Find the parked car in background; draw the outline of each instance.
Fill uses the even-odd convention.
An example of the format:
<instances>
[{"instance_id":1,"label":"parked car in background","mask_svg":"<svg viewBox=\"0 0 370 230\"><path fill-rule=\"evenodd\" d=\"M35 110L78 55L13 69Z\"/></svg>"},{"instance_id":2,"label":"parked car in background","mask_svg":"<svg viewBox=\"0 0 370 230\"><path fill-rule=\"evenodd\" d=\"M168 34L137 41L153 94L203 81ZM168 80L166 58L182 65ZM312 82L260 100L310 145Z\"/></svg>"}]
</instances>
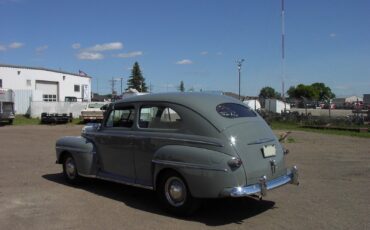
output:
<instances>
[{"instance_id":1,"label":"parked car in background","mask_svg":"<svg viewBox=\"0 0 370 230\"><path fill-rule=\"evenodd\" d=\"M81 111L81 117L85 123L95 121L99 122L103 120L104 116L104 110L105 110L103 106L107 104L108 103L98 102L92 102L88 104L85 109Z\"/></svg>"},{"instance_id":2,"label":"parked car in background","mask_svg":"<svg viewBox=\"0 0 370 230\"><path fill-rule=\"evenodd\" d=\"M151 94L127 98L110 104L102 123L85 127L82 132L82 137L63 137L56 142L56 162L63 165L63 174L68 182L76 183L83 177L91 177L140 187L156 191L160 200L166 209L177 214L189 214L197 208L201 198L243 197L252 195L265 196L267 191L289 183L298 185L298 172L295 166L289 168L285 167L285 151L265 121L255 112L238 100L226 96L200 93L168 93L166 94Z\"/></svg>"}]
</instances>

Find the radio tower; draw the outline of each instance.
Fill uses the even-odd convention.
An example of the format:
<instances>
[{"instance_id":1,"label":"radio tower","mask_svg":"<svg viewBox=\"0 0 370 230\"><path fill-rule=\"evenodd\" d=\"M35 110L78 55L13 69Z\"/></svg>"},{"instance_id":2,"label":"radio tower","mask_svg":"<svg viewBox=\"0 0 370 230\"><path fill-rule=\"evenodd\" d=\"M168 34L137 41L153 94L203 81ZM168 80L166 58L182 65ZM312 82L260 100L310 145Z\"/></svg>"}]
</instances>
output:
<instances>
[{"instance_id":1,"label":"radio tower","mask_svg":"<svg viewBox=\"0 0 370 230\"><path fill-rule=\"evenodd\" d=\"M282 57L282 98L285 103L285 13L284 0L281 0L281 39Z\"/></svg>"}]
</instances>

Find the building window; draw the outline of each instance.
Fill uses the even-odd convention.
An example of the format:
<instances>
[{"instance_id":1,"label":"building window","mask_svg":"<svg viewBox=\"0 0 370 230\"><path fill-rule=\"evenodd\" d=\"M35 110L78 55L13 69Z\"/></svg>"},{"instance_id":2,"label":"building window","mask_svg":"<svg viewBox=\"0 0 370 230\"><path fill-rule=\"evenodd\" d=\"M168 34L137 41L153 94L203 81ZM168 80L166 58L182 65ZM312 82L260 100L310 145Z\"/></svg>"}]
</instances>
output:
<instances>
[{"instance_id":1,"label":"building window","mask_svg":"<svg viewBox=\"0 0 370 230\"><path fill-rule=\"evenodd\" d=\"M76 92L80 92L80 85L74 85L74 91Z\"/></svg>"},{"instance_id":2,"label":"building window","mask_svg":"<svg viewBox=\"0 0 370 230\"><path fill-rule=\"evenodd\" d=\"M31 80L27 80L27 86L31 86Z\"/></svg>"},{"instance_id":3,"label":"building window","mask_svg":"<svg viewBox=\"0 0 370 230\"><path fill-rule=\"evenodd\" d=\"M47 94L43 94L43 101L48 102L56 102L57 100L57 96L55 95Z\"/></svg>"},{"instance_id":4,"label":"building window","mask_svg":"<svg viewBox=\"0 0 370 230\"><path fill-rule=\"evenodd\" d=\"M2 88L2 79L0 79L0 88Z\"/></svg>"}]
</instances>

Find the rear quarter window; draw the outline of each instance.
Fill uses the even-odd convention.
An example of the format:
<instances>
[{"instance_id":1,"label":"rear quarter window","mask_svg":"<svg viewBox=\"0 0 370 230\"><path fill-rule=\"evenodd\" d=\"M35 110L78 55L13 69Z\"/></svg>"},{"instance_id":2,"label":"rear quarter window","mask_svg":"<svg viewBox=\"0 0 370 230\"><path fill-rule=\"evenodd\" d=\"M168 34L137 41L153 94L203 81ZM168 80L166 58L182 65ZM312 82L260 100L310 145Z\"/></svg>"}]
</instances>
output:
<instances>
[{"instance_id":1,"label":"rear quarter window","mask_svg":"<svg viewBox=\"0 0 370 230\"><path fill-rule=\"evenodd\" d=\"M216 108L217 113L223 117L233 119L233 118L250 117L255 117L257 116L255 112L250 109L249 107L242 105L234 103L222 103L224 104L219 104Z\"/></svg>"}]
</instances>

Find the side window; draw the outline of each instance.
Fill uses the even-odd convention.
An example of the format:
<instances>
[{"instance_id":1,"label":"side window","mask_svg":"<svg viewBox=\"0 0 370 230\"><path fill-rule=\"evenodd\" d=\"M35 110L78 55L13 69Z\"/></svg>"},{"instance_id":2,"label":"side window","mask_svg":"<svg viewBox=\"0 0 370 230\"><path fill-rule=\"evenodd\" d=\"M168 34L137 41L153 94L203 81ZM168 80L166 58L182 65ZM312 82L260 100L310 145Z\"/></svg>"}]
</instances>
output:
<instances>
[{"instance_id":1,"label":"side window","mask_svg":"<svg viewBox=\"0 0 370 230\"><path fill-rule=\"evenodd\" d=\"M2 88L2 79L0 79L0 88Z\"/></svg>"},{"instance_id":2,"label":"side window","mask_svg":"<svg viewBox=\"0 0 370 230\"><path fill-rule=\"evenodd\" d=\"M131 106L130 107L118 108L115 109L111 111L105 125L107 127L120 127L131 128L134 122L135 116L135 108Z\"/></svg>"},{"instance_id":3,"label":"side window","mask_svg":"<svg viewBox=\"0 0 370 230\"><path fill-rule=\"evenodd\" d=\"M141 128L164 129L179 129L181 125L182 121L181 118L178 113L169 107L163 106L143 106L140 110L140 114L139 127Z\"/></svg>"}]
</instances>

